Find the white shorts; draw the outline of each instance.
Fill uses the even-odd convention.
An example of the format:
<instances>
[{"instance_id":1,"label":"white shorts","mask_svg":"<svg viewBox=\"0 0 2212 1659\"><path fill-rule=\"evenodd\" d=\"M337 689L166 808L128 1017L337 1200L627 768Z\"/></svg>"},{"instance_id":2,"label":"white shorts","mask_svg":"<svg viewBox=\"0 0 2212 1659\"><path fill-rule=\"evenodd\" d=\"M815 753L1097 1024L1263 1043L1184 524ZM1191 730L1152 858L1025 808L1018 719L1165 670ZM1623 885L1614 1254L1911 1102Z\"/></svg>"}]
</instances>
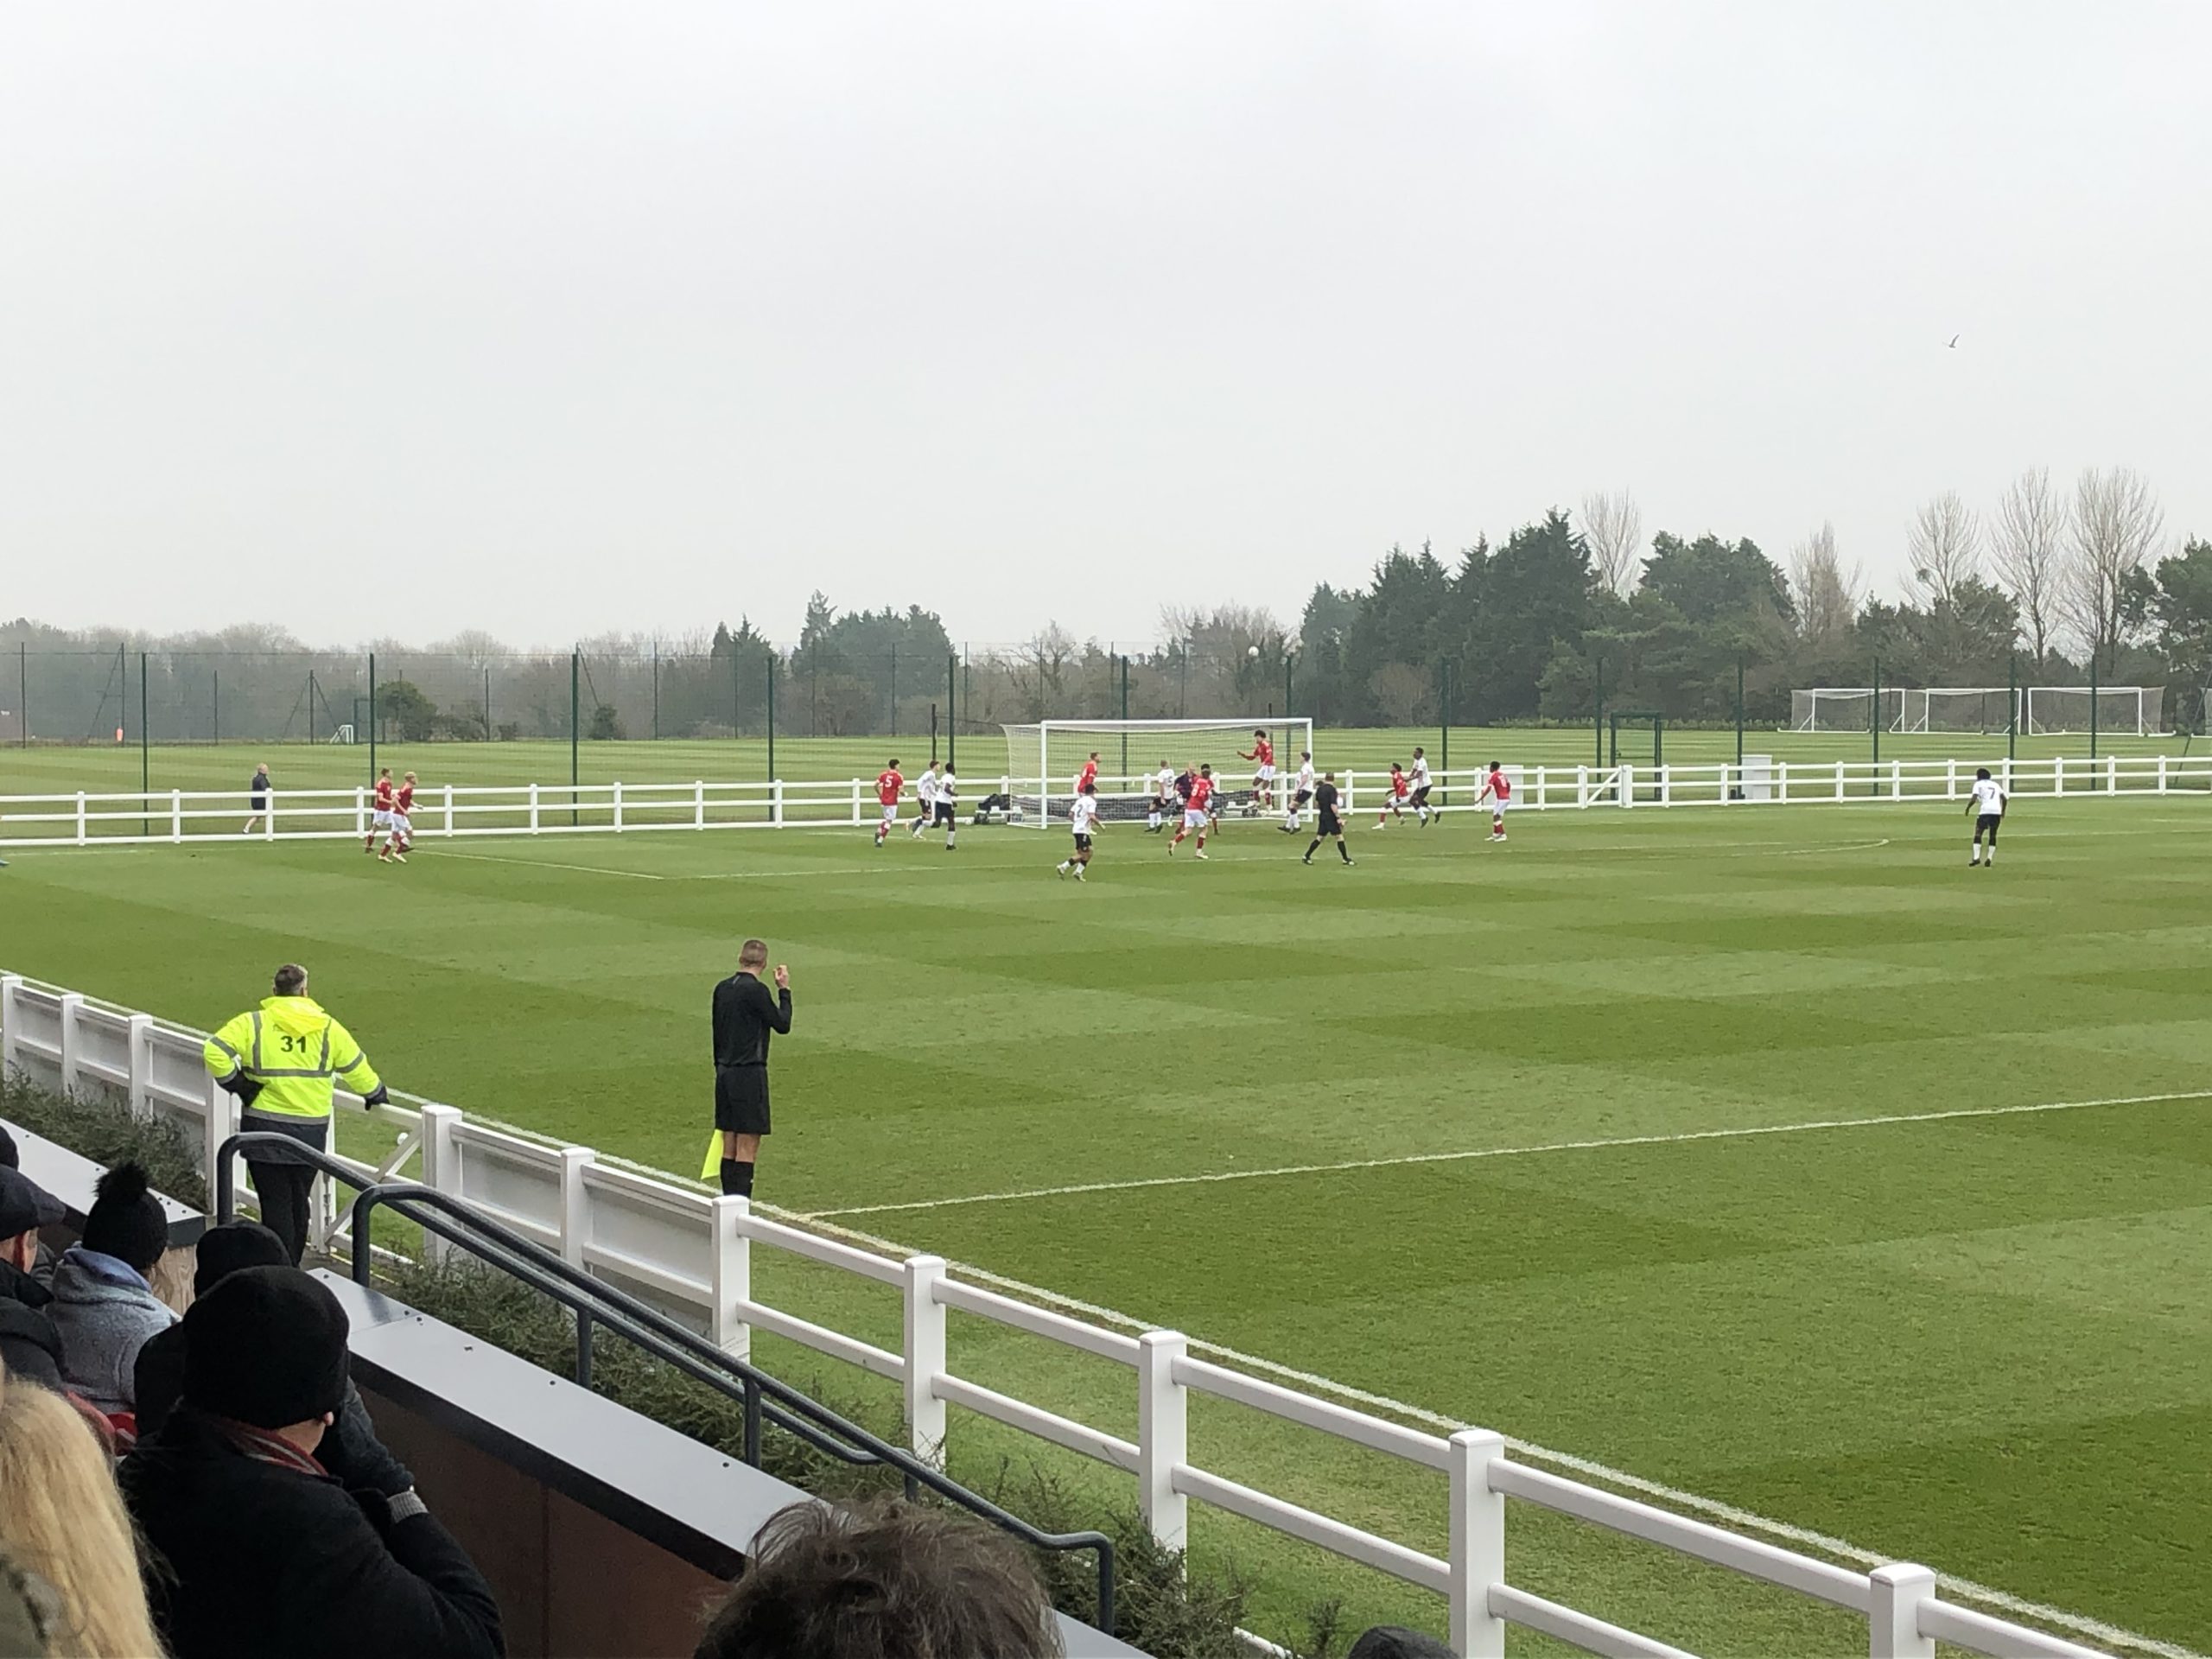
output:
<instances>
[{"instance_id":1,"label":"white shorts","mask_svg":"<svg viewBox=\"0 0 2212 1659\"><path fill-rule=\"evenodd\" d=\"M1494 797L1489 804L1494 815L1502 816L1507 812L1511 804L1510 798Z\"/></svg>"},{"instance_id":2,"label":"white shorts","mask_svg":"<svg viewBox=\"0 0 2212 1659\"><path fill-rule=\"evenodd\" d=\"M390 831L393 830L397 813L379 810L372 812L372 831Z\"/></svg>"},{"instance_id":3,"label":"white shorts","mask_svg":"<svg viewBox=\"0 0 2212 1659\"><path fill-rule=\"evenodd\" d=\"M1210 822L1210 814L1203 809L1185 808L1183 816L1183 825L1185 830L1204 830Z\"/></svg>"},{"instance_id":4,"label":"white shorts","mask_svg":"<svg viewBox=\"0 0 2212 1659\"><path fill-rule=\"evenodd\" d=\"M391 830L402 838L411 838L412 833L411 820L409 814L396 812L391 815Z\"/></svg>"},{"instance_id":5,"label":"white shorts","mask_svg":"<svg viewBox=\"0 0 2212 1659\"><path fill-rule=\"evenodd\" d=\"M1275 777L1275 768L1271 763L1259 767L1255 773L1255 780L1264 783L1272 783Z\"/></svg>"},{"instance_id":6,"label":"white shorts","mask_svg":"<svg viewBox=\"0 0 2212 1659\"><path fill-rule=\"evenodd\" d=\"M896 822L899 812L899 806L897 802L883 804L881 809L882 822L887 824Z\"/></svg>"}]
</instances>

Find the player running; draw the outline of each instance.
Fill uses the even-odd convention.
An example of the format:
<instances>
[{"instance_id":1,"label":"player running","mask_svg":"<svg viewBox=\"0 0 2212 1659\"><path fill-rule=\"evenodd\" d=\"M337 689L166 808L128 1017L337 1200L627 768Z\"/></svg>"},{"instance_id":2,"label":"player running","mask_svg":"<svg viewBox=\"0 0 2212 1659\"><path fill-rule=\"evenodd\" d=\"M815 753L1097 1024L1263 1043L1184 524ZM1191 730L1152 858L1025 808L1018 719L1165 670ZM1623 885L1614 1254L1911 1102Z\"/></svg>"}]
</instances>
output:
<instances>
[{"instance_id":1,"label":"player running","mask_svg":"<svg viewBox=\"0 0 2212 1659\"><path fill-rule=\"evenodd\" d=\"M918 839L924 831L934 820L934 809L938 784L938 772L941 763L933 760L929 767L914 781L918 804L918 814L911 832L911 838Z\"/></svg>"},{"instance_id":2,"label":"player running","mask_svg":"<svg viewBox=\"0 0 2212 1659\"><path fill-rule=\"evenodd\" d=\"M1307 751L1301 753L1301 765L1296 778L1287 820L1282 827L1285 833L1296 833L1300 828L1303 809L1314 797L1316 779L1311 753Z\"/></svg>"},{"instance_id":3,"label":"player running","mask_svg":"<svg viewBox=\"0 0 2212 1659\"><path fill-rule=\"evenodd\" d=\"M1985 862L1993 868L1999 830L2008 804L2009 796L2002 785L1994 781L1988 768L1978 768L1966 811L1976 817L1969 868ZM1982 856L1985 834L1986 837L1986 860Z\"/></svg>"},{"instance_id":4,"label":"player running","mask_svg":"<svg viewBox=\"0 0 2212 1659\"><path fill-rule=\"evenodd\" d=\"M874 835L874 845L879 848L884 845L889 830L898 819L900 797L906 782L899 768L899 762L895 757L889 760L887 769L879 774L875 785L881 810L881 817Z\"/></svg>"},{"instance_id":5,"label":"player running","mask_svg":"<svg viewBox=\"0 0 2212 1659\"><path fill-rule=\"evenodd\" d=\"M1378 813L1378 830L1386 827L1390 817L1395 816L1402 820L1404 808L1410 804L1410 785L1408 775L1400 763L1394 761L1391 766L1384 807Z\"/></svg>"},{"instance_id":6,"label":"player running","mask_svg":"<svg viewBox=\"0 0 2212 1659\"><path fill-rule=\"evenodd\" d=\"M1352 865L1344 838L1344 828L1338 810L1340 797L1332 772L1325 775L1314 791L1314 804L1316 810L1316 832L1301 861L1310 867L1313 855L1325 839L1333 838L1341 858L1346 868Z\"/></svg>"},{"instance_id":7,"label":"player running","mask_svg":"<svg viewBox=\"0 0 2212 1659\"><path fill-rule=\"evenodd\" d=\"M371 828L364 843L364 853L373 853L378 834L389 836L393 830L393 818L396 807L396 794L390 767L381 768L372 795Z\"/></svg>"},{"instance_id":8,"label":"player running","mask_svg":"<svg viewBox=\"0 0 2212 1659\"><path fill-rule=\"evenodd\" d=\"M1238 758L1255 762L1253 781L1254 801L1257 811L1273 810L1274 770L1273 745L1265 728L1255 728L1255 749L1249 752L1238 752Z\"/></svg>"},{"instance_id":9,"label":"player running","mask_svg":"<svg viewBox=\"0 0 2212 1659\"><path fill-rule=\"evenodd\" d=\"M1435 815L1429 804L1432 779L1423 747L1416 746L1413 751L1413 761L1409 781L1411 787L1410 799L1417 812L1422 827L1428 827Z\"/></svg>"},{"instance_id":10,"label":"player running","mask_svg":"<svg viewBox=\"0 0 2212 1659\"><path fill-rule=\"evenodd\" d=\"M1147 833L1159 833L1163 829L1166 817L1172 808L1176 796L1175 776L1169 762L1163 759L1152 781L1153 794L1147 814Z\"/></svg>"},{"instance_id":11,"label":"player running","mask_svg":"<svg viewBox=\"0 0 2212 1659\"><path fill-rule=\"evenodd\" d=\"M1170 857L1187 835L1196 832L1196 859L1207 859L1205 848L1209 825L1211 820L1211 804L1215 785L1209 764L1200 766L1198 776L1191 780L1191 789L1185 799L1182 824L1171 841L1168 851Z\"/></svg>"},{"instance_id":12,"label":"player running","mask_svg":"<svg viewBox=\"0 0 2212 1659\"><path fill-rule=\"evenodd\" d=\"M1489 839L1492 843L1506 841L1505 815L1510 804L1513 786L1498 763L1494 760L1488 764L1485 777L1476 804L1478 809L1486 799L1492 804L1492 828Z\"/></svg>"},{"instance_id":13,"label":"player running","mask_svg":"<svg viewBox=\"0 0 2212 1659\"><path fill-rule=\"evenodd\" d=\"M1095 781L1083 784L1071 805L1070 818L1074 846L1070 857L1057 867L1057 874L1064 879L1071 872L1079 881L1085 880L1085 870L1091 858L1093 836L1098 822L1099 810Z\"/></svg>"},{"instance_id":14,"label":"player running","mask_svg":"<svg viewBox=\"0 0 2212 1659\"><path fill-rule=\"evenodd\" d=\"M404 774L404 779L394 798L391 820L391 834L379 857L381 861L406 863L406 853L412 842L411 811L416 785L416 775L411 771Z\"/></svg>"}]
</instances>

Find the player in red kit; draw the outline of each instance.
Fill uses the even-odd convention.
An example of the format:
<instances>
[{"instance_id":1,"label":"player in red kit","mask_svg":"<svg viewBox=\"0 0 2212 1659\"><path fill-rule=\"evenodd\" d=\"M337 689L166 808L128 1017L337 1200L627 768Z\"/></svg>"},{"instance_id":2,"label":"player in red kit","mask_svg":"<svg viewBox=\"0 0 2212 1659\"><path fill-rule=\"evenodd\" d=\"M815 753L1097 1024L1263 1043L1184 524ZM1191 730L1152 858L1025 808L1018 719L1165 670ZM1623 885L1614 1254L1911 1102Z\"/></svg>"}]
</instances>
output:
<instances>
[{"instance_id":1,"label":"player in red kit","mask_svg":"<svg viewBox=\"0 0 2212 1659\"><path fill-rule=\"evenodd\" d=\"M1201 860L1207 857L1205 848L1215 785L1209 765L1202 765L1185 801L1182 824L1171 842L1168 851L1170 856L1186 836L1195 831L1197 849L1194 856Z\"/></svg>"},{"instance_id":2,"label":"player in red kit","mask_svg":"<svg viewBox=\"0 0 2212 1659\"><path fill-rule=\"evenodd\" d=\"M383 861L405 862L405 852L412 845L411 811L416 790L416 778L415 772L406 772L394 798L390 834L380 856Z\"/></svg>"},{"instance_id":3,"label":"player in red kit","mask_svg":"<svg viewBox=\"0 0 2212 1659\"><path fill-rule=\"evenodd\" d=\"M1482 790L1478 798L1478 807L1485 798L1492 802L1493 827L1489 839L1494 842L1506 841L1505 816L1512 794L1512 785L1497 761L1489 763Z\"/></svg>"},{"instance_id":4,"label":"player in red kit","mask_svg":"<svg viewBox=\"0 0 2212 1659\"><path fill-rule=\"evenodd\" d=\"M897 821L899 803L905 781L899 769L899 762L895 757L890 760L885 771L879 774L875 785L881 810L881 818L874 836L874 843L879 849L882 846L889 831Z\"/></svg>"},{"instance_id":5,"label":"player in red kit","mask_svg":"<svg viewBox=\"0 0 2212 1659\"><path fill-rule=\"evenodd\" d=\"M1378 815L1378 828L1384 827L1390 817L1395 815L1402 819L1404 807L1410 803L1410 785L1407 775L1399 763L1393 762L1390 768L1390 776L1384 809Z\"/></svg>"},{"instance_id":6,"label":"player in red kit","mask_svg":"<svg viewBox=\"0 0 2212 1659\"><path fill-rule=\"evenodd\" d=\"M1087 789L1095 785L1099 773L1100 761L1099 752L1092 751L1074 781L1073 795L1079 798Z\"/></svg>"},{"instance_id":7,"label":"player in red kit","mask_svg":"<svg viewBox=\"0 0 2212 1659\"><path fill-rule=\"evenodd\" d=\"M1255 729L1255 749L1250 752L1238 752L1239 758L1255 762L1253 785L1255 807L1262 811L1272 811L1274 799L1274 760L1273 746L1265 729Z\"/></svg>"},{"instance_id":8,"label":"player in red kit","mask_svg":"<svg viewBox=\"0 0 2212 1659\"><path fill-rule=\"evenodd\" d=\"M381 768L372 795L371 828L364 843L364 853L374 852L378 834L390 835L393 832L396 795L390 768Z\"/></svg>"}]
</instances>

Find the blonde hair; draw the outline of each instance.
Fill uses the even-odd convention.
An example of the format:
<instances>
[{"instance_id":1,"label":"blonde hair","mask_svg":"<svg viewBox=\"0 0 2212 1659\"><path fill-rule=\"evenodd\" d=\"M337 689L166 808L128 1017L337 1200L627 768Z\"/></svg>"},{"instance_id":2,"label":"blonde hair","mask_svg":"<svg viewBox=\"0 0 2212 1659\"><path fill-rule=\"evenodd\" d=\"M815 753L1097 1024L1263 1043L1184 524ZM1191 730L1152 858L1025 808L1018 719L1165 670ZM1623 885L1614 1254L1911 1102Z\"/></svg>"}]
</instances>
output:
<instances>
[{"instance_id":1,"label":"blonde hair","mask_svg":"<svg viewBox=\"0 0 2212 1659\"><path fill-rule=\"evenodd\" d=\"M162 1652L150 1620L131 1526L103 1447L88 1422L61 1396L39 1386L10 1379L0 1366L0 1546L20 1567L41 1575L58 1593L67 1628L54 1631L54 1650L98 1659L143 1659Z\"/></svg>"}]
</instances>

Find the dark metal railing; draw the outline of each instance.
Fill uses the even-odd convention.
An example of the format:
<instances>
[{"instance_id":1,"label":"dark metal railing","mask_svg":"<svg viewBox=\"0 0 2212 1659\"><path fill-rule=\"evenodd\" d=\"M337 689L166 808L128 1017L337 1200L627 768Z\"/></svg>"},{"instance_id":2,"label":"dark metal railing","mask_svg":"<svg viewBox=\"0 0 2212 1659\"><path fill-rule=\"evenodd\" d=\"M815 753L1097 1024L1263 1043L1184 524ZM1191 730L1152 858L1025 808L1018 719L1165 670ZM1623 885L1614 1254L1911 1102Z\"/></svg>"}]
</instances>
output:
<instances>
[{"instance_id":1,"label":"dark metal railing","mask_svg":"<svg viewBox=\"0 0 2212 1659\"><path fill-rule=\"evenodd\" d=\"M832 1458L851 1465L881 1465L899 1471L910 1499L924 1487L1039 1549L1058 1552L1095 1551L1096 1561L1096 1627L1111 1634L1115 1611L1114 1545L1102 1532L1047 1533L963 1485L911 1452L884 1440L685 1327L639 1299L591 1275L461 1199L415 1182L371 1182L336 1159L281 1134L249 1132L231 1135L219 1148L213 1177L218 1221L235 1218L235 1156L262 1146L283 1149L288 1160L305 1162L358 1192L351 1214L351 1274L356 1283L369 1285L373 1261L370 1220L380 1206L531 1287L574 1313L576 1327L575 1381L591 1387L593 1333L602 1325L742 1407L744 1462L758 1469L764 1421Z\"/></svg>"}]
</instances>

